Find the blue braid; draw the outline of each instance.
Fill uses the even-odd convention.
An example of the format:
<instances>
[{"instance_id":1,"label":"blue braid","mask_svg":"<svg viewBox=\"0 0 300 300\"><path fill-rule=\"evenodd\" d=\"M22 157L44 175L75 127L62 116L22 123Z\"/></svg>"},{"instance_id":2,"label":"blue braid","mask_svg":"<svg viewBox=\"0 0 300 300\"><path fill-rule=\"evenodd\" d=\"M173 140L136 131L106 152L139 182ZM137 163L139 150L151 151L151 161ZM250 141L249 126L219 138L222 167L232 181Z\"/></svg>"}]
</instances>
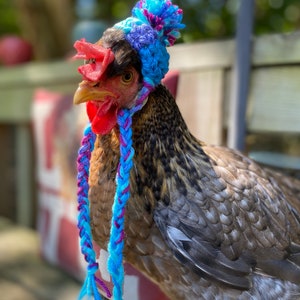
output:
<instances>
[{"instance_id":1,"label":"blue braid","mask_svg":"<svg viewBox=\"0 0 300 300\"><path fill-rule=\"evenodd\" d=\"M84 129L84 134L78 154L77 163L78 170L77 181L78 193L77 191L78 201L78 208L79 212L78 217L78 224L77 224L79 231L81 251L85 258L88 264L87 269L87 275L79 295L79 299L83 299L86 295L89 297L94 296L94 299L98 300L102 299L97 287L97 282L105 290L108 297L112 296L111 295L108 289L102 281L95 275L98 269L98 264L96 261L96 256L92 242L92 236L90 224L90 217L88 195L89 186L88 181L89 171L91 152L93 151L96 135L92 132L90 124Z\"/></svg>"},{"instance_id":2,"label":"blue braid","mask_svg":"<svg viewBox=\"0 0 300 300\"><path fill-rule=\"evenodd\" d=\"M126 204L130 197L130 171L133 165L132 159L134 155L134 151L132 147L132 131L131 127L132 121L132 114L128 109L119 110L118 119L118 123L120 130L120 160L116 180L116 191L114 199L114 203L112 209L111 232L108 247L109 256L108 261L108 269L111 275L114 286L113 290L114 300L122 300L124 275L123 258L124 238L125 234L124 229L124 217Z\"/></svg>"}]
</instances>

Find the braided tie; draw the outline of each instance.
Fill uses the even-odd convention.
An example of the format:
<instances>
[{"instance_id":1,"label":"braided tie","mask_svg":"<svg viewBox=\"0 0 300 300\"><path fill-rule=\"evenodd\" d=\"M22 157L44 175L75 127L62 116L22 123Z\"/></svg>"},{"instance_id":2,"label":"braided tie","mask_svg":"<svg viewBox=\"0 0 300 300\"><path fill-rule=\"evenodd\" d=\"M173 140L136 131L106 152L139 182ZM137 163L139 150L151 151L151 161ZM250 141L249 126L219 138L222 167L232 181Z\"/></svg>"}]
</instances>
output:
<instances>
[{"instance_id":1,"label":"braided tie","mask_svg":"<svg viewBox=\"0 0 300 300\"><path fill-rule=\"evenodd\" d=\"M91 151L92 153L96 136L91 130L91 126L89 125L85 128L84 134L78 154L77 163L78 172L77 179L77 185L78 189L77 193L78 205L78 224L77 224L79 231L81 251L88 264L87 269L87 274L83 285L79 295L79 299L82 299L86 296L91 297L93 296L95 300L102 300L101 296L97 288L97 282L106 293L107 297L110 298L111 294L103 281L102 281L95 275L98 269L98 264L96 261L96 256L92 242L92 236L90 224L90 218L88 194L89 186L88 181Z\"/></svg>"},{"instance_id":2,"label":"braided tie","mask_svg":"<svg viewBox=\"0 0 300 300\"><path fill-rule=\"evenodd\" d=\"M123 31L126 39L137 52L142 63L141 71L143 79L143 87L138 93L135 105L132 109L119 110L117 121L120 131L120 159L116 179L116 191L112 211L111 229L108 247L109 255L107 265L114 285L113 292L114 300L122 300L124 275L123 258L124 239L125 235L124 228L124 219L126 203L130 197L130 171L133 165L132 131L131 127L133 114L142 108L146 101L149 94L160 82L168 70L169 55L166 49L167 45L171 47L179 36L179 30L183 28L182 19L182 10L172 4L171 0L139 0L132 10L132 16L118 23L114 27ZM95 276L98 266L95 260L95 253L93 249L90 224L88 197L87 198L89 164L90 154L93 149L95 138L89 125L86 131L78 157L78 197L80 214L78 224L81 240L81 250L88 264L87 277L80 295L80 299L85 295L94 295L96 300L101 299L97 289L96 282L103 287L109 297L112 297L105 285Z\"/></svg>"},{"instance_id":3,"label":"braided tie","mask_svg":"<svg viewBox=\"0 0 300 300\"><path fill-rule=\"evenodd\" d=\"M132 131L131 127L132 121L132 113L128 109L119 110L118 119L118 123L120 130L120 159L117 172L116 181L116 191L112 211L111 229L110 238L108 246L108 250L109 254L107 266L112 278L114 286L113 291L114 300L122 300L124 275L123 259L124 237L125 237L124 228L124 221L125 207L127 202L130 197L130 171L133 165L132 159L134 155L134 151L132 147Z\"/></svg>"}]
</instances>

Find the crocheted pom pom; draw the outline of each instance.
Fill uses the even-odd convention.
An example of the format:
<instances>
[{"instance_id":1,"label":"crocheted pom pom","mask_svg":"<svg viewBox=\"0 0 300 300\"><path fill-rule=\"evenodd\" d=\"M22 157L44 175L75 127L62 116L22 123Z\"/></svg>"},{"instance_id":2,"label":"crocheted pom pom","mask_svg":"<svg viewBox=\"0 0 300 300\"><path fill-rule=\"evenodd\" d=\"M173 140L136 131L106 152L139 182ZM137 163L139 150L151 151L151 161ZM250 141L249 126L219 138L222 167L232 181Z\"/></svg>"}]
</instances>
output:
<instances>
[{"instance_id":1,"label":"crocheted pom pom","mask_svg":"<svg viewBox=\"0 0 300 300\"><path fill-rule=\"evenodd\" d=\"M183 13L181 9L177 5L173 5L170 0L140 0L135 6L132 11L132 16L150 25L153 29L157 31L160 41L166 46L171 46L175 43L176 39L180 37L179 30L185 27L185 25L181 23Z\"/></svg>"}]
</instances>

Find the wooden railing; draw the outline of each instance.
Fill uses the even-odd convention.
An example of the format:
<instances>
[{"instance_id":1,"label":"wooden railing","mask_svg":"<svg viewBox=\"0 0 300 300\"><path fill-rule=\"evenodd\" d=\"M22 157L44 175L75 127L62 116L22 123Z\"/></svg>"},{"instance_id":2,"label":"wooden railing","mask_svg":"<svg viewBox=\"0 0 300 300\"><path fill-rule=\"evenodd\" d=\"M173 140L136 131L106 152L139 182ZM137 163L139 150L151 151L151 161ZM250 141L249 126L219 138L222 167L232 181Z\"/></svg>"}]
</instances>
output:
<instances>
[{"instance_id":1,"label":"wooden railing","mask_svg":"<svg viewBox=\"0 0 300 300\"><path fill-rule=\"evenodd\" d=\"M283 132L300 133L300 32L286 35L272 35L255 38L253 42L252 66L247 109L247 128L249 132ZM235 49L233 41L224 41L222 42L211 42L194 44L183 44L170 49L171 57L171 68L177 69L181 72L179 86L178 102L192 130L199 138L210 143L220 144L225 143L222 139L222 129L227 125L228 111L231 89L231 72Z\"/></svg>"},{"instance_id":2,"label":"wooden railing","mask_svg":"<svg viewBox=\"0 0 300 300\"><path fill-rule=\"evenodd\" d=\"M235 49L233 40L177 45L170 49L171 58L170 63L170 68L180 70L177 102L192 132L199 138L207 143L224 144L223 131L227 126L227 121L230 114L228 110L231 90L231 72ZM249 132L283 132L300 133L300 32L287 35L274 35L255 38L253 42L252 68L247 109L247 128ZM34 90L39 87L68 94L73 94L81 77L75 72L78 63L62 61L42 64L30 64L13 68L0 68L0 125L13 125L15 129L15 145L14 152L16 168L17 213L17 221L21 224L27 225L31 223L32 215L33 183L32 170L34 163L31 128L31 109ZM3 194L1 201L11 201Z\"/></svg>"},{"instance_id":3,"label":"wooden railing","mask_svg":"<svg viewBox=\"0 0 300 300\"><path fill-rule=\"evenodd\" d=\"M51 90L69 94L73 93L80 78L76 70L77 64L63 61L49 63L39 64L34 63L12 68L0 68L0 125L11 125L15 127L14 134L15 146L12 150L14 154L15 168L16 172L13 181L16 191L16 199L12 199L11 195L1 194L1 201L16 201L16 216L13 216L21 225L32 225L35 192L34 163L34 156L39 154L34 152L31 122L32 119L31 114L34 92L36 88L43 87ZM5 147L6 141L2 140L2 147ZM5 179L5 170L2 170Z\"/></svg>"}]
</instances>

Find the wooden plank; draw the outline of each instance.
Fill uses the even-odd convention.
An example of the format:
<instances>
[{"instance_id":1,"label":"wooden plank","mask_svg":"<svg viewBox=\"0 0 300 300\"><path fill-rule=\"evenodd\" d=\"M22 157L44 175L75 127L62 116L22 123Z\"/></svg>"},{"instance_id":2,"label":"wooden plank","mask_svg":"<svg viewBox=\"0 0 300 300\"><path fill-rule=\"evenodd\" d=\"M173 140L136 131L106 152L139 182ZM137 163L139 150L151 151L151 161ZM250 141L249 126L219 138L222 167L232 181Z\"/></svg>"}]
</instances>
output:
<instances>
[{"instance_id":1,"label":"wooden plank","mask_svg":"<svg viewBox=\"0 0 300 300\"><path fill-rule=\"evenodd\" d=\"M234 58L235 46L233 40L225 40L223 41L214 41L183 44L178 44L167 49L171 56L170 61L170 68L181 70L194 70L200 68L230 68ZM74 61L57 61L49 63L32 63L10 68L0 68L0 90L6 88L10 85L14 87L22 85L42 84L52 82L61 82L80 81L80 76L76 70L78 65L82 64L82 60ZM254 66L276 64L288 64L300 62L300 31L289 34L279 34L267 35L254 38L252 62Z\"/></svg>"},{"instance_id":2,"label":"wooden plank","mask_svg":"<svg viewBox=\"0 0 300 300\"><path fill-rule=\"evenodd\" d=\"M30 108L32 97L32 90L36 87L43 86L50 89L65 92L72 92L76 89L76 84L80 81L80 77L76 70L77 66L83 62L77 61L71 63L67 61L60 61L49 63L34 63L12 68L0 68L0 119L4 122L22 122L30 120ZM218 41L190 44L180 44L170 48L169 51L171 55L170 64L170 69L177 69L183 72L194 72L200 69L208 70L217 68L230 69L233 60L234 50L234 44L232 40L227 41ZM273 35L258 37L254 40L253 59L254 66L263 65L279 65L285 63L300 63L300 41L299 37L300 33L297 32L292 34L278 35Z\"/></svg>"},{"instance_id":3,"label":"wooden plank","mask_svg":"<svg viewBox=\"0 0 300 300\"><path fill-rule=\"evenodd\" d=\"M33 183L33 172L32 168L33 164L32 157L33 157L32 150L32 141L30 129L28 125L17 125L16 128L16 137L15 156L17 169L16 170L16 185L17 189L16 200L17 205L16 218L18 224L29 227L33 225L32 223L33 217L33 189L32 191Z\"/></svg>"},{"instance_id":4,"label":"wooden plank","mask_svg":"<svg viewBox=\"0 0 300 300\"><path fill-rule=\"evenodd\" d=\"M282 132L300 132L300 101L299 97L300 93L300 70L298 66L291 66L287 67L277 67L257 69L253 70L250 88L249 98L248 121L248 130L253 131Z\"/></svg>"},{"instance_id":5,"label":"wooden plank","mask_svg":"<svg viewBox=\"0 0 300 300\"><path fill-rule=\"evenodd\" d=\"M300 157L292 156L281 153L264 151L253 151L249 153L249 157L250 157L256 161L265 165L278 168L292 170L300 170Z\"/></svg>"},{"instance_id":6,"label":"wooden plank","mask_svg":"<svg viewBox=\"0 0 300 300\"><path fill-rule=\"evenodd\" d=\"M81 78L77 71L77 66L81 63L79 62L59 61L61 62L47 63L37 63L27 64L22 66L9 68L0 68L0 119L2 123L17 123L30 122L31 118L31 108L34 90L41 87L58 92L73 94L77 87L77 83L80 82Z\"/></svg>"},{"instance_id":7,"label":"wooden plank","mask_svg":"<svg viewBox=\"0 0 300 300\"><path fill-rule=\"evenodd\" d=\"M21 122L21 123L30 121L30 113L31 109L32 97L33 92L31 88L23 88L11 89L7 88L0 91L0 117L1 123L16 123Z\"/></svg>"},{"instance_id":8,"label":"wooden plank","mask_svg":"<svg viewBox=\"0 0 300 300\"><path fill-rule=\"evenodd\" d=\"M45 63L32 63L10 68L0 68L0 92L3 89L13 88L14 89L26 86L26 87L31 86L48 85L52 83L56 84L61 84L71 82L80 81L81 78L77 71L78 65L82 64L82 61L55 61L57 62Z\"/></svg>"},{"instance_id":9,"label":"wooden plank","mask_svg":"<svg viewBox=\"0 0 300 300\"><path fill-rule=\"evenodd\" d=\"M180 76L179 81L177 101L178 105L189 128L194 135L201 140L211 144L222 144L222 121L223 113L222 115L223 107L223 84L224 78L222 69L216 69L214 70L210 70L182 73Z\"/></svg>"},{"instance_id":10,"label":"wooden plank","mask_svg":"<svg viewBox=\"0 0 300 300\"><path fill-rule=\"evenodd\" d=\"M6 126L2 124L0 126L0 138L1 142L0 153L0 169L3 175L0 182L1 197L0 204L0 214L2 217L9 218L15 220L16 203L15 202L16 187L16 183L14 179L15 161L13 148L14 150L15 146L13 138L14 134L14 130L13 126Z\"/></svg>"},{"instance_id":11,"label":"wooden plank","mask_svg":"<svg viewBox=\"0 0 300 300\"><path fill-rule=\"evenodd\" d=\"M288 34L280 34L266 35L254 38L254 45L253 49L252 60L253 66L272 65L300 63L300 31L296 31Z\"/></svg>"},{"instance_id":12,"label":"wooden plank","mask_svg":"<svg viewBox=\"0 0 300 300\"><path fill-rule=\"evenodd\" d=\"M170 54L170 69L175 69L181 71L192 71L196 69L203 68L226 68L230 67L234 58L234 40L229 40L225 41L216 41L196 43L186 44L179 44L167 49Z\"/></svg>"},{"instance_id":13,"label":"wooden plank","mask_svg":"<svg viewBox=\"0 0 300 300\"><path fill-rule=\"evenodd\" d=\"M34 89L39 87L43 87L56 92L60 92L68 94L73 94L77 87L77 83L79 81L72 83L67 83L63 84L58 82L54 83L54 82L42 85L33 85L25 87L20 87L16 89L9 88L0 90L0 119L1 123L22 123L31 121L31 112L33 97Z\"/></svg>"},{"instance_id":14,"label":"wooden plank","mask_svg":"<svg viewBox=\"0 0 300 300\"><path fill-rule=\"evenodd\" d=\"M179 44L167 49L171 56L170 61L170 68L179 70L180 71L192 71L196 69L227 68L231 68L234 60L235 50L235 45L233 40L227 40L223 41L214 41L185 44ZM287 34L276 34L259 36L253 39L252 65L256 67L259 66L278 65L300 63L300 31Z\"/></svg>"}]
</instances>

